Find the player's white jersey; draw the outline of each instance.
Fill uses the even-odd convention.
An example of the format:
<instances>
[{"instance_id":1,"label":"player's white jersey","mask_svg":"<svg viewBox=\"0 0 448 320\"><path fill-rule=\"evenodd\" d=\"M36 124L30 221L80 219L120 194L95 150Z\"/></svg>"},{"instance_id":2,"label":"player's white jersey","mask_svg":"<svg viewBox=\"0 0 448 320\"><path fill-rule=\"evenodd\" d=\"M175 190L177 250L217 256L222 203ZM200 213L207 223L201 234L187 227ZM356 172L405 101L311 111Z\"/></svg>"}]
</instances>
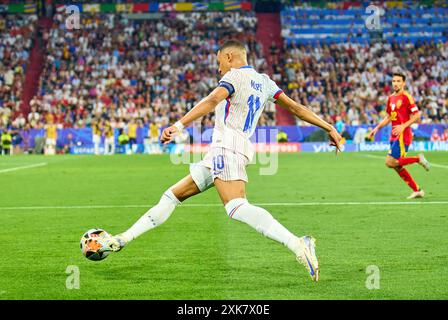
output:
<instances>
[{"instance_id":1,"label":"player's white jersey","mask_svg":"<svg viewBox=\"0 0 448 320\"><path fill-rule=\"evenodd\" d=\"M268 75L259 73L249 66L245 66L238 69L232 69L225 74L218 85L225 88L229 91L229 97L218 105L215 110L215 125L213 133L212 147L221 147L238 152L248 157L250 162L254 153L253 147L249 139L253 135L260 116L265 106L268 101L274 102L283 91L270 79Z\"/></svg>"}]
</instances>

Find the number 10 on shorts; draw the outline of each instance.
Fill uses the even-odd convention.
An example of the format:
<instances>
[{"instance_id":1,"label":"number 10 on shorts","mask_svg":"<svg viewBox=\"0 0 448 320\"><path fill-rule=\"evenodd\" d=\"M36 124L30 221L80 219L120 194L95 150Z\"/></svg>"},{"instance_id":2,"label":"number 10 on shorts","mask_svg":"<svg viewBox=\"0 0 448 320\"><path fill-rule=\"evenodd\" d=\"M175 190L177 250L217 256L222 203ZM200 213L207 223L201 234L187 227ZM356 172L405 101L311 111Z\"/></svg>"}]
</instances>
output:
<instances>
[{"instance_id":1,"label":"number 10 on shorts","mask_svg":"<svg viewBox=\"0 0 448 320\"><path fill-rule=\"evenodd\" d=\"M213 156L213 169L215 173L219 171L223 170L224 166L224 160L223 155Z\"/></svg>"}]
</instances>

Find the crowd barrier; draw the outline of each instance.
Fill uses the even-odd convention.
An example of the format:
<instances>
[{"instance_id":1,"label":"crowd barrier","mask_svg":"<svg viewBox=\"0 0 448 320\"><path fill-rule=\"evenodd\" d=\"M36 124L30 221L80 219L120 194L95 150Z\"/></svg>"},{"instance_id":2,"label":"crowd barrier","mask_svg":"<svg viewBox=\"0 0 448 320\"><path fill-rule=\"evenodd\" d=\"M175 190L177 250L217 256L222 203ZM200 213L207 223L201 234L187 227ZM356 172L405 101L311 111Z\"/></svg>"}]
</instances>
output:
<instances>
[{"instance_id":1,"label":"crowd barrier","mask_svg":"<svg viewBox=\"0 0 448 320\"><path fill-rule=\"evenodd\" d=\"M288 142L306 142L317 141L316 135L321 129L314 126L258 126L252 138L253 142L269 143L277 141L277 133L281 131L285 132L288 137ZM88 147L92 146L92 132L91 128L83 128L77 129L71 128L57 129L57 146L61 147L68 144L75 144L79 146ZM414 139L421 140L429 140L434 130L438 130L439 134L448 129L448 125L440 124L427 124L423 125L412 125ZM191 141L195 143L211 143L213 127L201 128L189 127L187 130L191 137ZM25 144L29 147L34 147L35 139L41 137L45 137L45 129L31 129L27 131L20 130L18 132L21 137L21 146ZM355 137L357 131L360 129L367 131L375 126L371 125L360 125L358 126L346 125L344 131L349 140ZM388 141L391 133L391 127L388 126L381 129L375 137L375 141ZM148 137L148 126L137 128L137 144L144 144L145 137ZM115 141L118 141L119 130L115 128Z\"/></svg>"},{"instance_id":2,"label":"crowd barrier","mask_svg":"<svg viewBox=\"0 0 448 320\"><path fill-rule=\"evenodd\" d=\"M138 144L132 149L128 146L116 146L115 154L129 154L133 153L144 154L162 154L205 153L210 149L210 144L177 144L173 143L168 145L156 144ZM293 142L285 143L255 143L254 146L257 153L291 153L306 152L317 153L334 152L336 148L331 146L326 142L307 142L303 143ZM375 151L388 152L391 145L387 142L368 142L357 144L350 142L342 145L341 152L373 152ZM409 152L446 151L448 151L448 142L444 141L433 142L427 141L414 141L409 148ZM84 146L74 146L70 148L70 154L93 154L94 150L93 146L86 147ZM100 154L104 154L104 148L100 146Z\"/></svg>"}]
</instances>

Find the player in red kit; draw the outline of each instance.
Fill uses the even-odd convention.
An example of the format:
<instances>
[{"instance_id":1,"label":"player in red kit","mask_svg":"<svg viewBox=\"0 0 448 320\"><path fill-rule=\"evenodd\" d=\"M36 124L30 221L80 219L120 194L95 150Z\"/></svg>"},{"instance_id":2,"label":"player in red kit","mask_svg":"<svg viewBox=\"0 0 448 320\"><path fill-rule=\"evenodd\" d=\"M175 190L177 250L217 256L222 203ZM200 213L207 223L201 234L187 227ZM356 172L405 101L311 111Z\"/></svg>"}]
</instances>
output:
<instances>
[{"instance_id":1,"label":"player in red kit","mask_svg":"<svg viewBox=\"0 0 448 320\"><path fill-rule=\"evenodd\" d=\"M412 131L410 126L421 118L421 114L412 96L404 90L406 78L404 72L398 71L393 73L392 86L393 84L394 93L388 97L386 110L388 115L369 133L369 138L374 137L378 130L392 122L392 131L390 139L390 151L386 158L386 166L395 170L402 179L406 182L413 192L407 199L421 198L424 196L424 192L416 183L404 166L419 162L428 172L430 166L423 154L411 157L406 157L406 153L412 141Z\"/></svg>"}]
</instances>

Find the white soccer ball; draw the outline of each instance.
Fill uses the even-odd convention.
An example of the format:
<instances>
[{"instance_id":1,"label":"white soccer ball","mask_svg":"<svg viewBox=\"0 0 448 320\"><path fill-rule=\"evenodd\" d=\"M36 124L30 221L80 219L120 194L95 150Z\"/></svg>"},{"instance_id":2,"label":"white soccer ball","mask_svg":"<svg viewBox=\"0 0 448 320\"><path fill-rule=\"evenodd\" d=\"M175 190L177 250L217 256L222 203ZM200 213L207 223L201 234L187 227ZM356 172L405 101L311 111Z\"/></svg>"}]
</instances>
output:
<instances>
[{"instance_id":1,"label":"white soccer ball","mask_svg":"<svg viewBox=\"0 0 448 320\"><path fill-rule=\"evenodd\" d=\"M110 237L110 235L105 231L101 229L91 229L84 233L81 239L80 243L80 247L82 252L84 256L90 260L97 261L105 259L110 253L110 251L104 249L108 248L105 243L105 238Z\"/></svg>"}]
</instances>

